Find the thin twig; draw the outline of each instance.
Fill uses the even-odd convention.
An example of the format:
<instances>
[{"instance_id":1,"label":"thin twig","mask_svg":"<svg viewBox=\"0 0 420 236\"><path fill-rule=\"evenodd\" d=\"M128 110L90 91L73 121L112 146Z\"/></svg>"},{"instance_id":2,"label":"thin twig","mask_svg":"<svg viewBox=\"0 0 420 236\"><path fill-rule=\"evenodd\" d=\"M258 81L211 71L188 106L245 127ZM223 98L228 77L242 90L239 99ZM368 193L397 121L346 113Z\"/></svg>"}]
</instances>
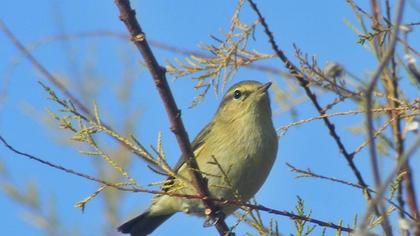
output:
<instances>
[{"instance_id":1,"label":"thin twig","mask_svg":"<svg viewBox=\"0 0 420 236\"><path fill-rule=\"evenodd\" d=\"M354 158L357 153L358 153L364 148L374 139L376 139L376 137L383 133L384 130L390 125L393 120L394 119L391 119L386 122L374 132L374 134L373 139L368 138L361 144L356 148L355 149L351 154L353 157Z\"/></svg>"},{"instance_id":2,"label":"thin twig","mask_svg":"<svg viewBox=\"0 0 420 236\"><path fill-rule=\"evenodd\" d=\"M287 132L289 128L299 125L311 122L317 120L321 120L326 117L331 118L339 116L354 115L366 113L366 111L362 110L351 110L347 111L337 112L334 113L321 115L321 116L312 117L294 122L288 124L276 129L276 131L280 133L279 135L282 136ZM372 112L388 112L393 110L398 111L403 111L409 109L407 106L406 108L402 107L397 108L381 107L383 108L378 108L372 109ZM420 115L420 113L415 113L413 114L408 114L404 116L408 117ZM353 158L354 154L355 153L351 153L350 154ZM388 122L387 127L389 124Z\"/></svg>"},{"instance_id":3,"label":"thin twig","mask_svg":"<svg viewBox=\"0 0 420 236\"><path fill-rule=\"evenodd\" d=\"M47 166L67 173L73 175L120 190L122 191L148 193L156 195L166 195L179 198L208 200L214 202L218 202L223 205L234 205L240 207L247 207L251 209L263 211L267 212L271 214L280 215L288 217L292 219L297 219L307 221L319 225L319 226L331 228L345 232L353 232L353 229L346 227L341 226L330 222L327 222L304 216L300 216L290 212L286 211L278 210L266 207L260 204L257 205L244 202L234 199L228 200L219 198L215 198L197 195L185 194L181 194L174 192L157 191L153 190L145 189L134 186L127 187L127 185L119 183L114 183L97 178L62 166L58 165L35 156L18 150L11 145L0 135L0 140L4 145L8 149L18 155L40 163Z\"/></svg>"},{"instance_id":4,"label":"thin twig","mask_svg":"<svg viewBox=\"0 0 420 236\"><path fill-rule=\"evenodd\" d=\"M132 38L132 40L140 52L144 59L145 63L151 74L155 83L157 89L161 97L171 124L171 130L175 135L179 146L182 152L184 160L190 168L190 173L192 184L196 188L198 195L202 197L206 215L213 219L216 223L215 225L220 235L233 235L224 220L217 216L217 210L215 204L207 199L210 195L208 189L207 183L201 174L197 163L186 131L181 118L181 112L178 108L167 81L164 68L159 65L147 41L138 21L135 16L135 10L131 8L129 0L115 0L115 3L119 10L121 20L127 28Z\"/></svg>"},{"instance_id":5,"label":"thin twig","mask_svg":"<svg viewBox=\"0 0 420 236\"><path fill-rule=\"evenodd\" d=\"M338 183L349 186L361 189L363 189L363 187L358 184L353 183L351 182L336 178L322 175L315 173L311 170L309 169L305 170L299 169L289 163L285 163L290 169L293 172L300 174L295 178L310 177L317 178L330 181L333 182ZM387 202L388 202L396 208L400 210L403 214L409 217L410 219L415 220L414 215L413 217L410 213L399 207L397 203L393 202L391 198L386 198ZM366 190L370 192L376 194L376 193L373 189L369 188Z\"/></svg>"},{"instance_id":6,"label":"thin twig","mask_svg":"<svg viewBox=\"0 0 420 236\"><path fill-rule=\"evenodd\" d=\"M349 5L358 12L362 15L363 15L368 18L372 20L373 20L373 17L371 16L364 10L359 6L352 0L346 0Z\"/></svg>"}]
</instances>

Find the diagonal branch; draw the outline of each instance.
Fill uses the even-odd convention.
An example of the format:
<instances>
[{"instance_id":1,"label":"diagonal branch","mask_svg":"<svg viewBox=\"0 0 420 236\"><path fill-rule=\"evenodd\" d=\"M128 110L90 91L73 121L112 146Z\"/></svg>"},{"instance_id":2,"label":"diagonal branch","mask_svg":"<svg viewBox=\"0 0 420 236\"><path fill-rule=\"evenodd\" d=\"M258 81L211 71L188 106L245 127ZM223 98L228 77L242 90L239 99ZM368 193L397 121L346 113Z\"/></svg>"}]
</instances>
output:
<instances>
[{"instance_id":1,"label":"diagonal branch","mask_svg":"<svg viewBox=\"0 0 420 236\"><path fill-rule=\"evenodd\" d=\"M12 42L22 53L30 62L36 69L40 71L42 75L43 75L63 93L67 97L78 107L80 108L87 117L92 118L94 117L90 110L85 106L58 80L54 76L34 57L32 55L29 51L14 35L1 20L0 23L0 30L2 30ZM209 211L208 210L209 216L214 215L216 212L213 210ZM221 224L222 224L220 219L217 225L216 223L217 228ZM123 145L131 150L124 142ZM228 228L225 223L226 227L226 232L228 232ZM108 125L104 124L104 126L109 127ZM213 208L206 208L209 209L215 209ZM175 119L181 119L179 117ZM189 140L187 143L189 144ZM204 195L207 196L209 195ZM205 198L207 197L202 197Z\"/></svg>"},{"instance_id":2,"label":"diagonal branch","mask_svg":"<svg viewBox=\"0 0 420 236\"><path fill-rule=\"evenodd\" d=\"M62 83L58 80L39 62L29 51L15 36L4 23L0 19L0 28L12 42L30 62L34 67L38 70L53 84L67 97L79 107L84 113L90 117L93 117L88 108L79 101Z\"/></svg>"},{"instance_id":3,"label":"diagonal branch","mask_svg":"<svg viewBox=\"0 0 420 236\"><path fill-rule=\"evenodd\" d=\"M292 63L278 46L274 39L274 37L267 24L264 18L256 5L253 0L248 0L252 8L256 13L262 25L271 45L273 49L289 71L298 81L300 85L304 90L306 94L311 101L322 118L329 131L329 133L335 141L339 149L341 154L343 155L354 174L355 175L359 185L363 187L363 191L367 194L368 199L371 199L371 194L367 191L368 187L360 172L352 159L352 155L348 152L341 140L335 129L334 125L329 119L326 115L324 110L319 103L315 94L311 90L308 85L309 85L308 80L304 74Z\"/></svg>"},{"instance_id":4,"label":"diagonal branch","mask_svg":"<svg viewBox=\"0 0 420 236\"><path fill-rule=\"evenodd\" d=\"M132 40L140 52L144 59L145 63L151 74L155 83L157 89L161 97L171 124L171 130L175 135L179 146L182 152L184 160L190 168L190 173L193 185L196 189L199 196L202 197L205 208L205 214L216 221L216 227L220 235L230 235L229 228L224 221L224 219L218 219L216 207L214 203L206 198L210 196L206 182L199 171L189 139L181 118L181 112L177 106L168 84L165 73L166 73L165 69L159 65L155 57L135 16L135 10L131 8L129 0L114 0L119 10L121 20L126 26L132 38Z\"/></svg>"}]
</instances>

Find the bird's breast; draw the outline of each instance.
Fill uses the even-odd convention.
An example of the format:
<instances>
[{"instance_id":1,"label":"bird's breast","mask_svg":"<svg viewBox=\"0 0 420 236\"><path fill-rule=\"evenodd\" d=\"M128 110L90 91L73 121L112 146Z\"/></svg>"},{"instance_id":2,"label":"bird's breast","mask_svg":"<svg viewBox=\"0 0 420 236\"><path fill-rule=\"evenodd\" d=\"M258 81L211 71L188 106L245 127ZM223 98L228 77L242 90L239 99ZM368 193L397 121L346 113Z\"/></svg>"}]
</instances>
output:
<instances>
[{"instance_id":1,"label":"bird's breast","mask_svg":"<svg viewBox=\"0 0 420 236\"><path fill-rule=\"evenodd\" d=\"M208 161L199 163L200 169L210 171L207 176L209 185L210 192L216 196L230 199L238 196L243 200L247 200L257 192L267 178L275 159L277 150L277 137L270 118L266 123L259 123L253 126L245 125L234 125L230 127L225 127L224 134L226 138L216 139L211 143L207 143L208 150L203 150L200 155L207 153L212 153L210 158L204 157Z\"/></svg>"}]
</instances>

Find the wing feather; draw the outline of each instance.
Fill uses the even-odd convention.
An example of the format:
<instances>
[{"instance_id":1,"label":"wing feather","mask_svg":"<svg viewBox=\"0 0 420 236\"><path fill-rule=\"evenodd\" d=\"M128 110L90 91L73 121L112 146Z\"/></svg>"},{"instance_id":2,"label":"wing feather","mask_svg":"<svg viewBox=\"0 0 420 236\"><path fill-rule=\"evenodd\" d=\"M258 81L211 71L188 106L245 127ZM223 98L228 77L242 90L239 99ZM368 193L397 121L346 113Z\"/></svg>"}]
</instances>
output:
<instances>
[{"instance_id":1,"label":"wing feather","mask_svg":"<svg viewBox=\"0 0 420 236\"><path fill-rule=\"evenodd\" d=\"M205 128L203 128L194 140L191 145L196 158L197 158L199 152L204 143L211 131L214 123L210 122ZM162 187L163 192L164 191L168 191L170 189L174 182L174 177L168 177L167 181L165 183ZM174 172L178 172L185 163L184 157L182 156L181 156L174 168Z\"/></svg>"}]
</instances>

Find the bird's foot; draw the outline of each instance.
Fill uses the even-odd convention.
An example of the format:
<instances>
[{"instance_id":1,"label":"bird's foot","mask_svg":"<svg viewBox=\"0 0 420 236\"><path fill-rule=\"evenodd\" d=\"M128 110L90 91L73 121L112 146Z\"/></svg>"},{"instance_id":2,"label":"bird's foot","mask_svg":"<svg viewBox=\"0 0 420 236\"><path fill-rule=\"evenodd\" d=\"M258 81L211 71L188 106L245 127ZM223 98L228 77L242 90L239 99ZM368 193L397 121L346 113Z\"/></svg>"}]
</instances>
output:
<instances>
[{"instance_id":1,"label":"bird's foot","mask_svg":"<svg viewBox=\"0 0 420 236\"><path fill-rule=\"evenodd\" d=\"M210 214L205 214L206 216L206 218L204 222L203 227L210 227L216 225L219 220L223 220L225 217L225 216L224 212L219 209L215 211L214 216L215 217L210 217Z\"/></svg>"}]
</instances>

